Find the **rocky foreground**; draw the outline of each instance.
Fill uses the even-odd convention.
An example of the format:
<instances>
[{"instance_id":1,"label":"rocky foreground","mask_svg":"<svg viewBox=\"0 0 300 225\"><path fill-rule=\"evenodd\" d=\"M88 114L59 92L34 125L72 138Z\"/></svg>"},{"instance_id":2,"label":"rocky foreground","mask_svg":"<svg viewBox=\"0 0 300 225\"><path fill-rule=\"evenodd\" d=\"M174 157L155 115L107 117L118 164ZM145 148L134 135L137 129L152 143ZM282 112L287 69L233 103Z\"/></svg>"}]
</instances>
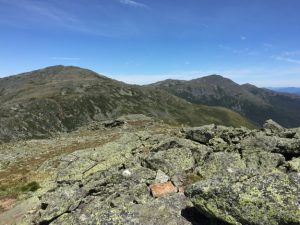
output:
<instances>
[{"instance_id":1,"label":"rocky foreground","mask_svg":"<svg viewBox=\"0 0 300 225\"><path fill-rule=\"evenodd\" d=\"M118 127L119 137L103 145L57 156L44 162L36 171L52 174L41 186L43 187L22 203L31 205L31 209L27 211L23 221L16 224L63 225L77 224L84 225L99 224L103 225L116 224L161 224L166 225L181 224L230 224L293 225L300 224L300 129L286 129L272 121L267 121L262 130L253 130L212 125L193 128L177 128L167 129L163 132L149 132L148 127L153 126L153 121L148 121L143 131L126 132L127 122L118 120L105 124L106 129L116 129L111 127Z\"/></svg>"}]
</instances>

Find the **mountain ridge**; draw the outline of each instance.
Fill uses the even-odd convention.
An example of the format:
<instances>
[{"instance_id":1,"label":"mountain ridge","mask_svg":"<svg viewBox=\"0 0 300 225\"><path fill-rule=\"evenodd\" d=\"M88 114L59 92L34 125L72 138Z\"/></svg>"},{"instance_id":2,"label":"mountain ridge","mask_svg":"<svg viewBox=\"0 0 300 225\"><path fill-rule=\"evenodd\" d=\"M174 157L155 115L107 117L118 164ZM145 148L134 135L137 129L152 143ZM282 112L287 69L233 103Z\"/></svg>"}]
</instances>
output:
<instances>
[{"instance_id":1,"label":"mountain ridge","mask_svg":"<svg viewBox=\"0 0 300 225\"><path fill-rule=\"evenodd\" d=\"M212 107L201 105L196 105L188 102L163 90L158 90L152 87L148 87L128 84L114 80L91 71L77 67L52 66L43 69L8 77L0 80L0 121L2 125L0 129L0 140L6 140L24 138L36 138L47 137L53 133L73 130L91 121L98 121L116 118L125 114L139 113L144 114L176 124L203 125L208 123L212 123L237 126L244 125L242 126L254 127L254 125L246 119L234 112L221 107Z\"/></svg>"},{"instance_id":2,"label":"mountain ridge","mask_svg":"<svg viewBox=\"0 0 300 225\"><path fill-rule=\"evenodd\" d=\"M300 97L298 96L286 93L279 93L263 88L259 88L251 84L246 84L240 85L227 78L225 78L219 75L212 75L203 77L187 81L177 80L166 80L149 85L157 88L165 90L179 97L196 104L203 104L211 106L222 106L240 113L252 121L259 125L262 125L264 121L271 118L272 119L278 121L286 127L291 127L300 125L300 118L299 114L300 106Z\"/></svg>"}]
</instances>

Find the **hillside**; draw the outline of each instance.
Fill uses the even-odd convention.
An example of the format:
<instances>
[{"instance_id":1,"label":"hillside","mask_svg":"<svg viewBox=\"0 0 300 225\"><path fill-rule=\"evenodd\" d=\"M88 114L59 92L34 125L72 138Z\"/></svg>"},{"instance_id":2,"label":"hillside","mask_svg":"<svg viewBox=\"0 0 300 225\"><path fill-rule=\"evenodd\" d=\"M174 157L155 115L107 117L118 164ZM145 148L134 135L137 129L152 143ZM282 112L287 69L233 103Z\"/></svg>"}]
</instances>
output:
<instances>
[{"instance_id":1,"label":"hillside","mask_svg":"<svg viewBox=\"0 0 300 225\"><path fill-rule=\"evenodd\" d=\"M208 125L191 128L170 126L142 115L128 115L121 126L107 127L95 122L90 126L83 127L73 132L61 134L54 138L40 140L22 141L0 144L0 202L0 225L11 225L15 224L26 225L89 225L94 224L169 225L240 225L244 224L261 225L299 225L300 218L299 203L300 179L300 129L285 129L273 121L267 121L262 129L235 128L222 126Z\"/></svg>"},{"instance_id":2,"label":"hillside","mask_svg":"<svg viewBox=\"0 0 300 225\"><path fill-rule=\"evenodd\" d=\"M53 66L47 68L0 79L0 140L5 141L13 139L36 138L48 137L58 132L71 131L91 121L98 121L110 119L126 114L139 113L145 114L164 121L175 124L201 125L211 123L238 126L254 127L253 124L235 112L219 107L211 107L199 105L194 105L163 90L158 90L152 87L145 87L127 84L107 78L92 71L76 67Z\"/></svg>"},{"instance_id":3,"label":"hillside","mask_svg":"<svg viewBox=\"0 0 300 225\"><path fill-rule=\"evenodd\" d=\"M258 125L262 125L264 121L270 118L279 122L287 127L294 127L300 125L300 97L292 94L274 92L270 90L256 87L250 84L239 85L231 80L218 75L213 75L188 81L178 80L166 80L150 85L160 89L165 90L175 95L193 103L202 104L213 106L222 106L233 110L243 115Z\"/></svg>"}]
</instances>

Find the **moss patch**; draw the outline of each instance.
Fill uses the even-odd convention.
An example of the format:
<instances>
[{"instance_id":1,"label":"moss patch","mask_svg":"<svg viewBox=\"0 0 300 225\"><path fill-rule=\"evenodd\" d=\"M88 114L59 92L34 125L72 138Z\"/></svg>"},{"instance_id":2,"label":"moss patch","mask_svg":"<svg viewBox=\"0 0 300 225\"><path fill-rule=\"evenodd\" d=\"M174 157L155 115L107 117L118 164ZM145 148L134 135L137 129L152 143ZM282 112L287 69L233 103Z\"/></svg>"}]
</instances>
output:
<instances>
[{"instance_id":1,"label":"moss patch","mask_svg":"<svg viewBox=\"0 0 300 225\"><path fill-rule=\"evenodd\" d=\"M0 198L7 198L5 197L17 198L20 194L25 193L38 191L37 190L42 187L35 181L32 181L32 182L25 184L20 184L9 186L0 186Z\"/></svg>"}]
</instances>

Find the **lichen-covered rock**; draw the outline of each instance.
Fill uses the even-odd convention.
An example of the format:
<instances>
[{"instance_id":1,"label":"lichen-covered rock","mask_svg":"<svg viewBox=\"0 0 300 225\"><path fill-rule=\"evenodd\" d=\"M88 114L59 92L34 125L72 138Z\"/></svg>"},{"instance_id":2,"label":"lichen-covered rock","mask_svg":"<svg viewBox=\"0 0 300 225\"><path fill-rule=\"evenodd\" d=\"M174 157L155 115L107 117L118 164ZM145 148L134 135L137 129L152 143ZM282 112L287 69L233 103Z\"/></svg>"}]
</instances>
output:
<instances>
[{"instance_id":1,"label":"lichen-covered rock","mask_svg":"<svg viewBox=\"0 0 300 225\"><path fill-rule=\"evenodd\" d=\"M284 128L280 125L274 121L272 120L268 120L264 123L263 128L265 133L270 136L271 135L275 134L282 138L294 138L296 134L296 132L291 129L286 129Z\"/></svg>"},{"instance_id":2,"label":"lichen-covered rock","mask_svg":"<svg viewBox=\"0 0 300 225\"><path fill-rule=\"evenodd\" d=\"M296 172L300 173L300 157L296 158L294 158L286 163L286 167L288 168L288 171L292 172Z\"/></svg>"},{"instance_id":3,"label":"lichen-covered rock","mask_svg":"<svg viewBox=\"0 0 300 225\"><path fill-rule=\"evenodd\" d=\"M272 153L265 151L262 149L247 149L242 151L242 156L244 161L245 161L247 168L254 169L258 170L263 173L271 171L280 166L284 164L286 158L282 155L277 153Z\"/></svg>"},{"instance_id":4,"label":"lichen-covered rock","mask_svg":"<svg viewBox=\"0 0 300 225\"><path fill-rule=\"evenodd\" d=\"M270 119L268 120L263 124L263 128L265 129L269 129L272 132L277 132L277 133L285 130L284 129L281 125L280 125L274 121Z\"/></svg>"},{"instance_id":5,"label":"lichen-covered rock","mask_svg":"<svg viewBox=\"0 0 300 225\"><path fill-rule=\"evenodd\" d=\"M189 225L194 224L279 225L300 225L300 210L299 205L300 199L300 165L299 160L300 140L296 130L282 128L273 123L269 122L264 129L256 130L210 125L201 127L184 129L170 128L163 132L133 131L129 132L131 122L121 128L106 129L112 132L127 132L123 135L113 139L107 143L58 156L46 162L38 168L40 172L51 171L51 178L40 193L34 214L27 215L28 224L49 224L57 225L78 224L82 225L99 224L103 225L122 224L154 224L161 225L170 224Z\"/></svg>"},{"instance_id":6,"label":"lichen-covered rock","mask_svg":"<svg viewBox=\"0 0 300 225\"><path fill-rule=\"evenodd\" d=\"M263 225L299 224L300 220L300 209L299 205L300 197L300 175L295 173L287 174L280 172L274 172L263 174L254 173L249 171L238 172L227 177L219 176L200 182L194 184L188 189L187 194L197 208L199 210L208 216L220 219L230 224L240 225L244 224Z\"/></svg>"},{"instance_id":7,"label":"lichen-covered rock","mask_svg":"<svg viewBox=\"0 0 300 225\"><path fill-rule=\"evenodd\" d=\"M59 225L66 225L73 224L88 225L92 224L107 225L121 224L132 225L151 225L155 224L160 225L172 225L176 224L181 225L191 225L191 223L181 216L181 212L185 209L187 205L191 207L191 204L182 193L176 193L176 194L161 198L153 199L145 204L128 203L122 207L118 206L114 207L104 203L98 198L94 199L92 203L81 207L78 211L66 214L60 217L50 224ZM122 200L126 203L125 199Z\"/></svg>"},{"instance_id":8,"label":"lichen-covered rock","mask_svg":"<svg viewBox=\"0 0 300 225\"><path fill-rule=\"evenodd\" d=\"M187 132L187 138L198 142L203 144L207 144L209 141L210 140L215 136L215 132L213 130L215 126L216 125L206 125L208 126L204 126L196 128L191 129L188 131Z\"/></svg>"},{"instance_id":9,"label":"lichen-covered rock","mask_svg":"<svg viewBox=\"0 0 300 225\"><path fill-rule=\"evenodd\" d=\"M159 169L166 173L167 175L171 176L175 174L179 174L191 169L194 167L195 161L193 157L193 155L190 149L184 148L173 148L168 150L155 153L145 160L146 164L149 168L156 170L160 170Z\"/></svg>"},{"instance_id":10,"label":"lichen-covered rock","mask_svg":"<svg viewBox=\"0 0 300 225\"><path fill-rule=\"evenodd\" d=\"M156 175L155 182L156 183L164 183L168 181L169 181L170 177L163 172L164 171L158 170Z\"/></svg>"},{"instance_id":11,"label":"lichen-covered rock","mask_svg":"<svg viewBox=\"0 0 300 225\"><path fill-rule=\"evenodd\" d=\"M221 152L217 152L209 155L205 162L204 160L198 168L198 172L202 177L206 178L210 178L216 175L221 175L225 176L229 174L246 168L246 163L242 160L240 155L236 153Z\"/></svg>"},{"instance_id":12,"label":"lichen-covered rock","mask_svg":"<svg viewBox=\"0 0 300 225\"><path fill-rule=\"evenodd\" d=\"M283 154L284 155L288 157L296 156L300 156L300 139L296 138L283 138L275 135L269 136L264 132L260 132L258 131L256 132L252 132L252 134L245 138L241 140L241 147L245 149L246 148L258 148L262 149L266 151Z\"/></svg>"}]
</instances>

